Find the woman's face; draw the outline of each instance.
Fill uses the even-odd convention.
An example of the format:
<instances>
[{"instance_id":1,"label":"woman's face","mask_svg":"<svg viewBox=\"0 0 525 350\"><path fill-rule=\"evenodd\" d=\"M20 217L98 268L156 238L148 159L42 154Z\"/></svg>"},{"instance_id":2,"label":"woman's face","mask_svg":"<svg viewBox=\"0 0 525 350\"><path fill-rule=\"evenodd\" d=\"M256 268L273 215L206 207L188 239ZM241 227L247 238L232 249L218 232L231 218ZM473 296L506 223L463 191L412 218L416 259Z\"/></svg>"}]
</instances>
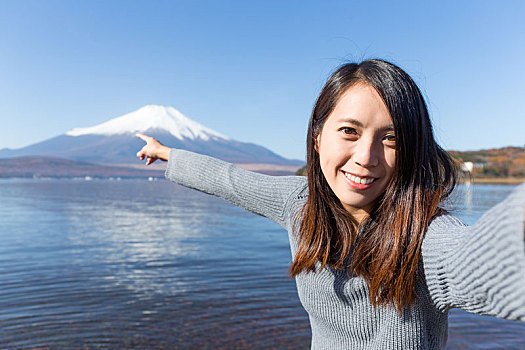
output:
<instances>
[{"instance_id":1,"label":"woman's face","mask_svg":"<svg viewBox=\"0 0 525 350\"><path fill-rule=\"evenodd\" d=\"M329 185L344 207L348 211L358 220L363 219L370 211L378 197L385 191L394 171L396 153L394 127L388 109L375 89L369 85L361 83L348 88L341 96L334 109L325 122L321 132L316 139L316 149L319 154L321 169Z\"/></svg>"}]
</instances>

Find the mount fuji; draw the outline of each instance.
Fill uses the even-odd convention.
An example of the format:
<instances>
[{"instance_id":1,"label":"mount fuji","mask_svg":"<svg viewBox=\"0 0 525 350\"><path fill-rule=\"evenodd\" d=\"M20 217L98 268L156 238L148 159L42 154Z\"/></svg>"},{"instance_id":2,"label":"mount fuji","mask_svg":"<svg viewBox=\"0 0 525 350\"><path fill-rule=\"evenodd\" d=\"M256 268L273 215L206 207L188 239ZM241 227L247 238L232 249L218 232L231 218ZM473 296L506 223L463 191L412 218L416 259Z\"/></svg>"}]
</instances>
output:
<instances>
[{"instance_id":1,"label":"mount fuji","mask_svg":"<svg viewBox=\"0 0 525 350\"><path fill-rule=\"evenodd\" d=\"M212 156L241 165L256 164L263 166L281 168L298 168L304 164L300 161L286 159L259 145L237 141L208 128L188 118L174 108L156 105L147 105L135 111L91 127L81 128L75 128L59 136L19 149L6 149L0 150L0 158L9 158L23 156L49 156L100 164L123 165L137 166L139 162L134 154L145 144L134 135L140 132L154 137L167 146L191 151Z\"/></svg>"}]
</instances>

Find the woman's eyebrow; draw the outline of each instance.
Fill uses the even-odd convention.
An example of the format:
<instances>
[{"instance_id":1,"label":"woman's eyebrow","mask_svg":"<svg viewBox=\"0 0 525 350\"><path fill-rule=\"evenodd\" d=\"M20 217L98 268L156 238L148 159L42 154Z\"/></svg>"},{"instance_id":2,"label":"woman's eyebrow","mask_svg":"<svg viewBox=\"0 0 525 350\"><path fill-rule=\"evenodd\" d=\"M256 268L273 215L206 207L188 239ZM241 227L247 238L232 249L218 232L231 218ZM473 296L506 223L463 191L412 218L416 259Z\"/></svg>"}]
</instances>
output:
<instances>
[{"instance_id":1,"label":"woman's eyebrow","mask_svg":"<svg viewBox=\"0 0 525 350\"><path fill-rule=\"evenodd\" d=\"M341 119L341 121L350 124L352 124L361 128L363 127L363 122L362 124L359 120L350 118L343 118L345 119Z\"/></svg>"},{"instance_id":2,"label":"woman's eyebrow","mask_svg":"<svg viewBox=\"0 0 525 350\"><path fill-rule=\"evenodd\" d=\"M358 120L352 118L346 117L344 117L342 118L337 121L342 122L343 122L347 123L352 124L359 127L364 127L364 125Z\"/></svg>"}]
</instances>

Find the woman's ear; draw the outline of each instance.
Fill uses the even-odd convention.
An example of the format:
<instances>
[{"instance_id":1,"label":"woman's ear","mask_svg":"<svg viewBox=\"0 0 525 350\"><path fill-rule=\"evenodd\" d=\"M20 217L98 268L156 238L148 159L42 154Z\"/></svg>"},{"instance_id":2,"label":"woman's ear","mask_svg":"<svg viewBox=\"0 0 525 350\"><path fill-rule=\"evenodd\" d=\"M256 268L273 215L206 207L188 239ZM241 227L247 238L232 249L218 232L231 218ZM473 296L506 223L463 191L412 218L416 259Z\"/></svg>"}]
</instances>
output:
<instances>
[{"instance_id":1,"label":"woman's ear","mask_svg":"<svg viewBox=\"0 0 525 350\"><path fill-rule=\"evenodd\" d=\"M315 135L314 142L314 148L317 153L319 153L319 147L320 139L320 135L319 133L316 137Z\"/></svg>"}]
</instances>

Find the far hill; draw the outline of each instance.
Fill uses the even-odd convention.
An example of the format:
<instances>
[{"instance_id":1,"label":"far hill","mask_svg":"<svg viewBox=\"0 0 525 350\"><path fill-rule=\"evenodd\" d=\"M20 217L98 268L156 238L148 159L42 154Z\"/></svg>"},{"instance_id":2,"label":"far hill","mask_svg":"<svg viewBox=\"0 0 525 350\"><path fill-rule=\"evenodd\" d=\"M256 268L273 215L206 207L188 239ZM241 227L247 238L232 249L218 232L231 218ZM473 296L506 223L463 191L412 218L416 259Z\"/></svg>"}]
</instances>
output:
<instances>
[{"instance_id":1,"label":"far hill","mask_svg":"<svg viewBox=\"0 0 525 350\"><path fill-rule=\"evenodd\" d=\"M165 173L161 170L133 168L108 166L53 157L35 156L20 157L5 159L0 159L0 178L8 178L12 177L25 178L73 178L77 177L106 178L114 177L127 178L142 178L155 177L162 178Z\"/></svg>"},{"instance_id":2,"label":"far hill","mask_svg":"<svg viewBox=\"0 0 525 350\"><path fill-rule=\"evenodd\" d=\"M472 175L475 178L505 178L510 177L521 178L525 177L525 147L515 147L509 146L509 147L472 151L449 151L449 154L455 159L463 163L467 162L471 162L473 166Z\"/></svg>"}]
</instances>

